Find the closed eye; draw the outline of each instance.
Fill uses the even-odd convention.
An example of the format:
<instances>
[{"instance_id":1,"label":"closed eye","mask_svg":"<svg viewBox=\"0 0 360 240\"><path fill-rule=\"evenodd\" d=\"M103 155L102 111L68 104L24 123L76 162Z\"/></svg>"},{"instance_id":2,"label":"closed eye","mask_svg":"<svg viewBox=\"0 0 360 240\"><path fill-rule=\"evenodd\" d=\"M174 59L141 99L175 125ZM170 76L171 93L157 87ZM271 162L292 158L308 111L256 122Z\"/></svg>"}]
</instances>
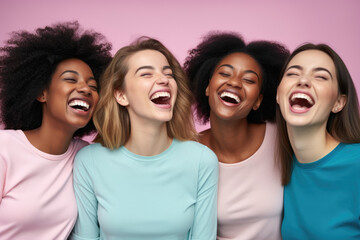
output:
<instances>
[{"instance_id":1,"label":"closed eye","mask_svg":"<svg viewBox=\"0 0 360 240\"><path fill-rule=\"evenodd\" d=\"M328 78L324 76L315 76L315 78L323 80L328 80Z\"/></svg>"},{"instance_id":2,"label":"closed eye","mask_svg":"<svg viewBox=\"0 0 360 240\"><path fill-rule=\"evenodd\" d=\"M219 72L219 76L220 75L224 77L228 77L231 76L231 75L225 72Z\"/></svg>"},{"instance_id":3,"label":"closed eye","mask_svg":"<svg viewBox=\"0 0 360 240\"><path fill-rule=\"evenodd\" d=\"M90 88L95 91L98 91L98 87L95 85L89 85Z\"/></svg>"},{"instance_id":4,"label":"closed eye","mask_svg":"<svg viewBox=\"0 0 360 240\"><path fill-rule=\"evenodd\" d=\"M244 81L250 84L255 84L256 82L254 80L250 79L243 79Z\"/></svg>"},{"instance_id":5,"label":"closed eye","mask_svg":"<svg viewBox=\"0 0 360 240\"><path fill-rule=\"evenodd\" d=\"M165 74L166 76L170 78L174 78L174 75L171 73L167 74Z\"/></svg>"},{"instance_id":6,"label":"closed eye","mask_svg":"<svg viewBox=\"0 0 360 240\"><path fill-rule=\"evenodd\" d=\"M77 82L77 80L73 78L64 78L64 80L70 82L75 82L73 83Z\"/></svg>"},{"instance_id":7,"label":"closed eye","mask_svg":"<svg viewBox=\"0 0 360 240\"><path fill-rule=\"evenodd\" d=\"M144 77L150 77L153 75L150 73L143 73L139 76Z\"/></svg>"},{"instance_id":8,"label":"closed eye","mask_svg":"<svg viewBox=\"0 0 360 240\"><path fill-rule=\"evenodd\" d=\"M299 74L295 73L290 73L292 72L288 73L285 75L290 77L291 76L299 76Z\"/></svg>"}]
</instances>

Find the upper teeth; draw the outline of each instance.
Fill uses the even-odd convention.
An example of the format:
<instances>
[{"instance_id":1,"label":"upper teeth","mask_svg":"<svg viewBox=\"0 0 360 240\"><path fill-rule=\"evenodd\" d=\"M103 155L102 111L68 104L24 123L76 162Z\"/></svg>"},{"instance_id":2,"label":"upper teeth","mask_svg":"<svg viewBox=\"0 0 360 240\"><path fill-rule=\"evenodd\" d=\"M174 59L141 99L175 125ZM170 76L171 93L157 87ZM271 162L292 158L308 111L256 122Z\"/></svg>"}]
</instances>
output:
<instances>
[{"instance_id":1,"label":"upper teeth","mask_svg":"<svg viewBox=\"0 0 360 240\"><path fill-rule=\"evenodd\" d=\"M168 92L157 92L155 93L151 96L151 100L161 97L170 97L170 93Z\"/></svg>"},{"instance_id":2,"label":"upper teeth","mask_svg":"<svg viewBox=\"0 0 360 240\"><path fill-rule=\"evenodd\" d=\"M84 107L87 111L89 108L89 104L87 102L80 100L74 100L70 102L69 105L69 106L73 107L74 106L79 106Z\"/></svg>"},{"instance_id":3,"label":"upper teeth","mask_svg":"<svg viewBox=\"0 0 360 240\"><path fill-rule=\"evenodd\" d=\"M306 99L309 103L313 105L314 103L311 97L306 94L300 93L296 93L292 95L291 99L292 101L296 99L297 98Z\"/></svg>"},{"instance_id":4,"label":"upper teeth","mask_svg":"<svg viewBox=\"0 0 360 240\"><path fill-rule=\"evenodd\" d=\"M232 93L228 92L222 92L220 96L221 98L225 97L229 97L232 98L238 103L240 102L240 98L236 95Z\"/></svg>"}]
</instances>

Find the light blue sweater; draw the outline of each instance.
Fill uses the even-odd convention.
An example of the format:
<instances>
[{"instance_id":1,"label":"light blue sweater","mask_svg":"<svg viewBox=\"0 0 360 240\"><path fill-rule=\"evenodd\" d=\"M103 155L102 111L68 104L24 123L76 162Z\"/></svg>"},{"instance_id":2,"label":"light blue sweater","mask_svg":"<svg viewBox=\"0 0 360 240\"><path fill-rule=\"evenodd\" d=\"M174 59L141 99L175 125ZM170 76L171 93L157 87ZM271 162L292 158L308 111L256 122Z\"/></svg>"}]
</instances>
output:
<instances>
[{"instance_id":1,"label":"light blue sweater","mask_svg":"<svg viewBox=\"0 0 360 240\"><path fill-rule=\"evenodd\" d=\"M99 239L110 240L114 239L135 240L211 240L216 238L216 228L218 165L217 157L210 149L196 142L190 141L182 142L174 139L170 147L159 155L146 157L133 154L124 147L114 150L110 150L98 144L89 145L81 150L76 157L74 169L74 184L79 214L71 239Z\"/></svg>"}]
</instances>

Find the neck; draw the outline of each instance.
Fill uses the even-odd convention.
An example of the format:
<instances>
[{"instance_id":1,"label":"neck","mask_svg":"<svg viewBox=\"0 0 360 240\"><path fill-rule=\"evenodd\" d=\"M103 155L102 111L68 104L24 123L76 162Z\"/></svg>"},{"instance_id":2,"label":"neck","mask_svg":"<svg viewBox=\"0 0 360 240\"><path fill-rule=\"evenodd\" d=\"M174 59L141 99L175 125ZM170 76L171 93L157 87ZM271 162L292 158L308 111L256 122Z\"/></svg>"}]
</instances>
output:
<instances>
[{"instance_id":1,"label":"neck","mask_svg":"<svg viewBox=\"0 0 360 240\"><path fill-rule=\"evenodd\" d=\"M33 130L23 131L31 144L38 149L49 154L58 155L62 154L66 152L72 140L74 132L67 132L61 129L56 128L52 128L43 125L38 128Z\"/></svg>"},{"instance_id":2,"label":"neck","mask_svg":"<svg viewBox=\"0 0 360 240\"><path fill-rule=\"evenodd\" d=\"M154 124L136 124L131 123L131 134L128 140L125 144L125 147L130 151L138 155L147 156L153 156L161 153L167 149L171 145L172 139L167 134L166 122L158 125Z\"/></svg>"},{"instance_id":3,"label":"neck","mask_svg":"<svg viewBox=\"0 0 360 240\"><path fill-rule=\"evenodd\" d=\"M297 160L302 163L309 163L314 162L320 159L325 156L335 148L339 143L339 142L330 135L326 130L326 123L320 126L300 127L295 127L287 126L289 137L290 142Z\"/></svg>"},{"instance_id":4,"label":"neck","mask_svg":"<svg viewBox=\"0 0 360 240\"><path fill-rule=\"evenodd\" d=\"M242 161L248 158L255 153L260 146L263 140L265 133L265 124L252 124L247 122L247 119L243 119L235 121L224 121L220 119L214 117L210 119L211 129L207 131L208 137L206 145L214 151L217 155L220 162L229 163L234 163Z\"/></svg>"}]
</instances>

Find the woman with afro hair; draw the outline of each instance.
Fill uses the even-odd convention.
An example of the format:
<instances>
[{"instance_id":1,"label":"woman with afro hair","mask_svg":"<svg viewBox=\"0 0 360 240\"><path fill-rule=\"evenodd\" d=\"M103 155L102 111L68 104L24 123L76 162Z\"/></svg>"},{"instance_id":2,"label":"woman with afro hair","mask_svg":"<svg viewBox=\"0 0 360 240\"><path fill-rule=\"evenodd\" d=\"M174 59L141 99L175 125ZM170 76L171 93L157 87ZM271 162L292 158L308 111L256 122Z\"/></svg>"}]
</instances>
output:
<instances>
[{"instance_id":1,"label":"woman with afro hair","mask_svg":"<svg viewBox=\"0 0 360 240\"><path fill-rule=\"evenodd\" d=\"M99 98L98 91L98 80L103 70L111 59L111 45L105 40L104 36L96 32L82 30L77 22L70 22L39 28L33 33L25 31L14 32L12 36L0 50L0 83L1 119L6 130L0 130L0 239L66 239L70 233L76 220L77 210L72 181L72 169L74 156L86 143L79 138L96 130L91 119Z\"/></svg>"},{"instance_id":2,"label":"woman with afro hair","mask_svg":"<svg viewBox=\"0 0 360 240\"><path fill-rule=\"evenodd\" d=\"M200 133L199 141L207 146L215 152L219 161L218 224L217 240L229 239L237 240L244 239L281 239L280 232L283 204L283 190L280 167L275 163L275 141L276 127L274 123L276 100L276 89L282 67L289 54L288 50L282 44L266 41L256 41L246 44L240 35L234 33L210 32L196 48L192 49L184 64L185 69L192 85L192 89L196 99L196 108L197 117L204 123L210 122L210 128Z\"/></svg>"}]
</instances>

